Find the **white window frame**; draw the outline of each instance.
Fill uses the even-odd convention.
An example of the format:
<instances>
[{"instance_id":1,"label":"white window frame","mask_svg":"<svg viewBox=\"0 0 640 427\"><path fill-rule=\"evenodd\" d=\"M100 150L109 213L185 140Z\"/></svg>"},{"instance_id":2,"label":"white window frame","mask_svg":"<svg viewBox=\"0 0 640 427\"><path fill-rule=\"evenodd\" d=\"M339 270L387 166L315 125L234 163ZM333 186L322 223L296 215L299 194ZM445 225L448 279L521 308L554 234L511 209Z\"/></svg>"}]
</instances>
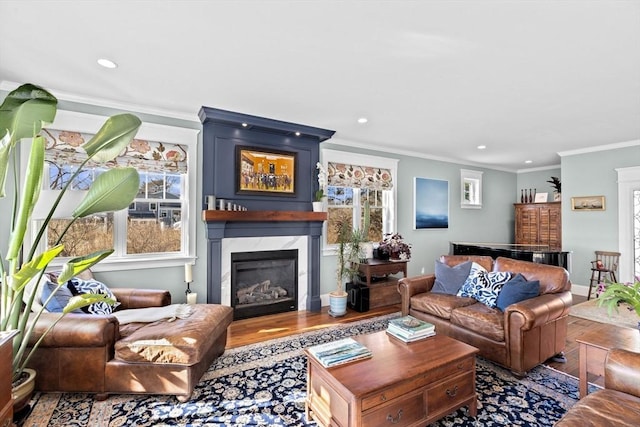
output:
<instances>
[{"instance_id":1,"label":"white window frame","mask_svg":"<svg viewBox=\"0 0 640 427\"><path fill-rule=\"evenodd\" d=\"M631 282L634 280L635 264L635 250L633 208L633 191L640 189L640 166L633 166L635 167L616 168L618 180L618 210L619 252L626 255L620 257L619 273L617 278L621 282Z\"/></svg>"},{"instance_id":2,"label":"white window frame","mask_svg":"<svg viewBox=\"0 0 640 427\"><path fill-rule=\"evenodd\" d=\"M398 180L397 171L398 159L375 156L335 150L327 149L321 149L321 163L326 171L329 162L367 166L387 169L391 171L393 187L390 191L392 200L389 201L387 210L386 221L383 221L383 233L388 232L393 232L397 230L397 194ZM323 256L331 256L336 254L338 244L329 244L326 242L328 221L324 221L323 228L322 250ZM359 198L354 195L354 209L359 209ZM326 207L326 200L322 200ZM386 215L383 214L383 220Z\"/></svg>"},{"instance_id":3,"label":"white window frame","mask_svg":"<svg viewBox=\"0 0 640 427\"><path fill-rule=\"evenodd\" d=\"M484 172L464 169L460 169L461 187L461 208L470 209L482 209L482 176ZM468 199L466 196L465 186L469 185L470 189L470 195Z\"/></svg>"},{"instance_id":4,"label":"white window frame","mask_svg":"<svg viewBox=\"0 0 640 427\"><path fill-rule=\"evenodd\" d=\"M196 249L197 197L196 193L198 154L198 135L201 130L174 126L143 122L134 138L182 145L187 148L187 165L188 171L184 191L185 198L183 215L181 251L164 254L134 254L117 257L113 254L92 267L92 271L115 271L178 266L194 262L196 258ZM109 117L105 116L62 110L58 110L54 122L44 128L66 130L91 134L95 134ZM121 238L113 244L126 247L126 222L119 221L115 226L119 228L116 235ZM24 176L29 155L30 144L22 143L20 152L22 176ZM30 224L26 239L26 245L28 248L35 237L37 229ZM127 209L114 212L114 216L127 217ZM61 261L53 261L50 266L61 265Z\"/></svg>"}]
</instances>

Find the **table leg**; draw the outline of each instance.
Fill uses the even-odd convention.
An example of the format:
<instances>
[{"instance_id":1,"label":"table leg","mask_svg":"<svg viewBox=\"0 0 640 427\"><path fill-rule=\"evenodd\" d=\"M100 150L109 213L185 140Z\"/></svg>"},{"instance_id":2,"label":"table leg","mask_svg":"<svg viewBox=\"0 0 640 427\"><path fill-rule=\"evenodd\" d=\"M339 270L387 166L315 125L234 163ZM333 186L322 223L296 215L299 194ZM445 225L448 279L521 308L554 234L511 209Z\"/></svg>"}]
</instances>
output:
<instances>
[{"instance_id":1,"label":"table leg","mask_svg":"<svg viewBox=\"0 0 640 427\"><path fill-rule=\"evenodd\" d=\"M587 388L588 384L587 377L587 345L583 343L580 343L579 352L579 398L581 399L587 395Z\"/></svg>"}]
</instances>

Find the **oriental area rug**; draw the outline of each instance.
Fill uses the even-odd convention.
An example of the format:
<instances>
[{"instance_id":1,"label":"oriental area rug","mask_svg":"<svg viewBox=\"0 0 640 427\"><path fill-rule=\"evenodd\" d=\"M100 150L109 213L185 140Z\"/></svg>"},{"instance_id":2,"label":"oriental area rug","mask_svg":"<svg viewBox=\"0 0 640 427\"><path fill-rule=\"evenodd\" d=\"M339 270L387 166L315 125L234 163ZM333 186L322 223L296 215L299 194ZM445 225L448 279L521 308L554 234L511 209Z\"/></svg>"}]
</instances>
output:
<instances>
[{"instance_id":1,"label":"oriental area rug","mask_svg":"<svg viewBox=\"0 0 640 427\"><path fill-rule=\"evenodd\" d=\"M181 403L171 396L115 395L102 402L94 401L92 395L71 393L38 393L34 396L32 412L21 426L76 426L80 427L135 426L316 426L305 419L306 375L306 359L302 349L313 345L342 338L386 329L388 320L400 314L388 315L228 350L208 370L196 388L189 402ZM468 417L462 409L440 420L433 426L552 426L578 400L577 379L543 366L536 367L525 379L517 379L505 370L485 360L477 358L477 371L478 415L476 419Z\"/></svg>"}]
</instances>

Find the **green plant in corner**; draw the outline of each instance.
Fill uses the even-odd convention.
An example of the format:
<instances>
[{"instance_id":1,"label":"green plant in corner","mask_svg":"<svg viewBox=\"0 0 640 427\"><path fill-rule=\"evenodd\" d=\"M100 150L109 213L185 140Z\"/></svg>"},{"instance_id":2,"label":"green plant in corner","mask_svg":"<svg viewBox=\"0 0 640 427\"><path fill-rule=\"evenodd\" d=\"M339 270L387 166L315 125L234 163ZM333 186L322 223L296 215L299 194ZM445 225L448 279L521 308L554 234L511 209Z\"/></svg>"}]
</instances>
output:
<instances>
[{"instance_id":1,"label":"green plant in corner","mask_svg":"<svg viewBox=\"0 0 640 427\"><path fill-rule=\"evenodd\" d=\"M557 177L553 177L552 175L551 179L546 181L548 183L550 183L557 193L561 193L561 182L559 178Z\"/></svg>"},{"instance_id":2,"label":"green plant in corner","mask_svg":"<svg viewBox=\"0 0 640 427\"><path fill-rule=\"evenodd\" d=\"M10 228L6 248L0 246L0 332L15 330L19 331L13 341L14 347L12 371L12 380L17 381L31 356L55 323L29 348L29 342L34 331L34 325L45 309L32 311L35 295L35 291L25 296L25 287L33 280L39 281L48 266L64 249L58 240L53 246L43 250L37 249L49 222L52 218L69 185L65 186L50 209L46 218L39 226L38 232L29 249L25 247L26 230L32 222L32 214L42 187L45 162L45 138L39 134L44 124L53 122L57 109L57 99L43 88L30 84L24 84L7 95L0 107L0 198L6 197L5 188L6 179L9 172L13 172L13 187L11 215L4 218L2 225ZM93 214L120 210L126 208L136 196L139 186L139 176L134 167L117 167L98 175L82 200L75 208L69 226L76 220ZM126 147L136 134L141 124L136 116L129 114L121 114L109 118L95 135L82 146L87 155L87 159L67 182L72 183L88 161L105 162L113 159ZM63 264L54 293L72 277L94 265L112 253L110 249L71 259ZM57 319L56 323L66 314L76 309L100 301L115 303L101 294L74 296ZM26 172L22 178L21 191L18 175L18 147L28 139L32 139Z\"/></svg>"},{"instance_id":3,"label":"green plant in corner","mask_svg":"<svg viewBox=\"0 0 640 427\"><path fill-rule=\"evenodd\" d=\"M362 258L362 243L368 242L368 235L370 227L370 206L368 201L364 203L363 214L363 219L360 228L354 230L346 221L340 224L338 240L337 257L337 285L336 294L344 294L343 284L343 280L353 281L358 273L358 264Z\"/></svg>"},{"instance_id":4,"label":"green plant in corner","mask_svg":"<svg viewBox=\"0 0 640 427\"><path fill-rule=\"evenodd\" d=\"M608 314L611 316L614 310L618 313L618 308L620 304L626 304L628 309L635 312L640 317L640 277L635 277L635 283L600 283L596 293L598 296L598 306L606 306L608 309Z\"/></svg>"}]
</instances>

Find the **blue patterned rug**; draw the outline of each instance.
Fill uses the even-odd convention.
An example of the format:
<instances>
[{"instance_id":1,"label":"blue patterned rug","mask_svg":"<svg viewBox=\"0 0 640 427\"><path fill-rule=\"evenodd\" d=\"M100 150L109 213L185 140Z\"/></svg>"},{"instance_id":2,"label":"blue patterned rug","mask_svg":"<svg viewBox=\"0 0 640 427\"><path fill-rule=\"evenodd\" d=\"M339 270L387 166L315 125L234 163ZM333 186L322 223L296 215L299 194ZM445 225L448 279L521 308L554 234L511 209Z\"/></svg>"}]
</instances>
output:
<instances>
[{"instance_id":1,"label":"blue patterned rug","mask_svg":"<svg viewBox=\"0 0 640 427\"><path fill-rule=\"evenodd\" d=\"M255 425L276 426L316 426L305 419L306 374L306 358L301 350L305 347L341 338L385 329L389 319L400 314L394 314L228 350L212 365L195 389L191 402L181 403L171 396L118 395L109 397L105 402L95 402L91 395L70 393L37 393L34 398L34 409L22 426L241 426ZM476 382L479 399L478 415L475 421L460 410L440 420L435 426L552 426L578 399L577 379L543 366L536 367L525 379L518 380L507 371L478 357Z\"/></svg>"}]
</instances>

